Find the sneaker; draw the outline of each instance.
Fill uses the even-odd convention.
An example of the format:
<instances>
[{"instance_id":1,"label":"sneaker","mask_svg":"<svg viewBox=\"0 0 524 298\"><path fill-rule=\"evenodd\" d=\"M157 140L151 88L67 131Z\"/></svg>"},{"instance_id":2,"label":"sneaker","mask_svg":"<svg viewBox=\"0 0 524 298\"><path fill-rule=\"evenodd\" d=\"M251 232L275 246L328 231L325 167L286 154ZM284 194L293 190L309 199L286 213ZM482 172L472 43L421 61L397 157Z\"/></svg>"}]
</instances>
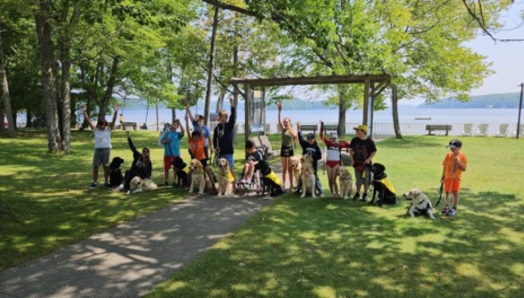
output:
<instances>
[{"instance_id":1,"label":"sneaker","mask_svg":"<svg viewBox=\"0 0 524 298\"><path fill-rule=\"evenodd\" d=\"M450 210L448 206L445 206L443 210L442 211L443 216L444 215L448 215L449 211Z\"/></svg>"},{"instance_id":2,"label":"sneaker","mask_svg":"<svg viewBox=\"0 0 524 298\"><path fill-rule=\"evenodd\" d=\"M457 216L456 215L456 209L449 209L448 213L446 214L451 217Z\"/></svg>"},{"instance_id":3,"label":"sneaker","mask_svg":"<svg viewBox=\"0 0 524 298\"><path fill-rule=\"evenodd\" d=\"M109 183L107 181L106 183L105 181L104 186L108 188L111 187Z\"/></svg>"},{"instance_id":4,"label":"sneaker","mask_svg":"<svg viewBox=\"0 0 524 298\"><path fill-rule=\"evenodd\" d=\"M124 187L123 185L120 185L114 188L111 189L116 192L122 191Z\"/></svg>"},{"instance_id":5,"label":"sneaker","mask_svg":"<svg viewBox=\"0 0 524 298\"><path fill-rule=\"evenodd\" d=\"M97 182L93 182L89 187L91 189L95 188L99 185L98 184Z\"/></svg>"},{"instance_id":6,"label":"sneaker","mask_svg":"<svg viewBox=\"0 0 524 298\"><path fill-rule=\"evenodd\" d=\"M249 178L248 178L244 180L246 184L251 184L252 180Z\"/></svg>"},{"instance_id":7,"label":"sneaker","mask_svg":"<svg viewBox=\"0 0 524 298\"><path fill-rule=\"evenodd\" d=\"M168 186L169 184L167 181L163 183L158 186Z\"/></svg>"},{"instance_id":8,"label":"sneaker","mask_svg":"<svg viewBox=\"0 0 524 298\"><path fill-rule=\"evenodd\" d=\"M210 192L211 195L217 195L218 193L219 192L215 189L212 189Z\"/></svg>"},{"instance_id":9,"label":"sneaker","mask_svg":"<svg viewBox=\"0 0 524 298\"><path fill-rule=\"evenodd\" d=\"M355 201L359 199L360 198L360 194L358 193L356 193L353 198L354 201L355 199Z\"/></svg>"},{"instance_id":10,"label":"sneaker","mask_svg":"<svg viewBox=\"0 0 524 298\"><path fill-rule=\"evenodd\" d=\"M368 201L368 197L367 194L364 194L360 200L360 201L367 202Z\"/></svg>"}]
</instances>

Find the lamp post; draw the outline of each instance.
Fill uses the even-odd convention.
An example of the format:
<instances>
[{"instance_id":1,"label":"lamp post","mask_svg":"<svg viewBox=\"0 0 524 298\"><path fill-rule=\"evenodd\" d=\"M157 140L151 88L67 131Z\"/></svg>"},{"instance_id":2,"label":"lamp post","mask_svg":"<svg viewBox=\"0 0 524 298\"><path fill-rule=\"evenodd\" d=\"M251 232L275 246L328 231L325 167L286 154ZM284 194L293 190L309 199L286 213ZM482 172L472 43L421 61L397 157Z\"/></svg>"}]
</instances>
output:
<instances>
[{"instance_id":1,"label":"lamp post","mask_svg":"<svg viewBox=\"0 0 524 298\"><path fill-rule=\"evenodd\" d=\"M521 83L519 86L521 87L520 98L519 104L518 119L517 125L516 136L517 140L519 138L520 130L521 114L523 98L524 87L524 83Z\"/></svg>"}]
</instances>

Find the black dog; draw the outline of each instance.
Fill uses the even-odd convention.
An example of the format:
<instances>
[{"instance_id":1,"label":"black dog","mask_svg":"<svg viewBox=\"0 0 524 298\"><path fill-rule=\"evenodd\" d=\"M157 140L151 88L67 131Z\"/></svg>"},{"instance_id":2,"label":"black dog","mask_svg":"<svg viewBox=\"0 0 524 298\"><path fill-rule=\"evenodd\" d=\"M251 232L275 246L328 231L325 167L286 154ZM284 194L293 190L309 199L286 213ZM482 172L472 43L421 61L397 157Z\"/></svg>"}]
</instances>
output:
<instances>
[{"instance_id":1,"label":"black dog","mask_svg":"<svg viewBox=\"0 0 524 298\"><path fill-rule=\"evenodd\" d=\"M374 203L377 194L378 192L378 199L377 203L380 207L383 204L396 204L398 199L395 194L395 191L392 185L387 178L385 171L386 170L385 166L379 163L376 163L371 166L371 171L373 174L373 196L370 204Z\"/></svg>"},{"instance_id":2,"label":"black dog","mask_svg":"<svg viewBox=\"0 0 524 298\"><path fill-rule=\"evenodd\" d=\"M272 197L275 197L284 194L284 192L281 185L279 185L269 178L264 176L263 176L261 180L262 182L262 194L268 194Z\"/></svg>"},{"instance_id":3,"label":"black dog","mask_svg":"<svg viewBox=\"0 0 524 298\"><path fill-rule=\"evenodd\" d=\"M124 163L124 159L123 159L119 157L114 157L112 161L109 166L109 176L110 186L113 187L119 186L122 182L123 180L123 176L120 166Z\"/></svg>"},{"instance_id":4,"label":"black dog","mask_svg":"<svg viewBox=\"0 0 524 298\"><path fill-rule=\"evenodd\" d=\"M177 177L177 180L174 186L179 188L181 183L183 187L189 187L189 180L188 173L183 169L187 166L181 158L176 158L172 163L172 164L175 169Z\"/></svg>"}]
</instances>

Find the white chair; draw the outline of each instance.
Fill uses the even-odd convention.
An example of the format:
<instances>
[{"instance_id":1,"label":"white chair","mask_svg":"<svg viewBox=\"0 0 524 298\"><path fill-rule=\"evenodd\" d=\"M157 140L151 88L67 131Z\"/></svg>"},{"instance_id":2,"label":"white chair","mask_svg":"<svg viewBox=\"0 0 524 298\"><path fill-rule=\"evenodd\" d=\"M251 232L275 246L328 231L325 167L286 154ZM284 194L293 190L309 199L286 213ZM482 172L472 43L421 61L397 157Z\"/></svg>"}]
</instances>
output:
<instances>
[{"instance_id":1,"label":"white chair","mask_svg":"<svg viewBox=\"0 0 524 298\"><path fill-rule=\"evenodd\" d=\"M507 137L508 133L508 124L500 124L499 129L496 133L495 137Z\"/></svg>"},{"instance_id":2,"label":"white chair","mask_svg":"<svg viewBox=\"0 0 524 298\"><path fill-rule=\"evenodd\" d=\"M524 124L521 124L519 130L519 136L520 136L524 135ZM513 133L514 137L515 136L517 135L517 131L515 127L515 131Z\"/></svg>"},{"instance_id":3,"label":"white chair","mask_svg":"<svg viewBox=\"0 0 524 298\"><path fill-rule=\"evenodd\" d=\"M482 123L484 124L480 124L479 123L478 128L476 136L487 136L487 132L489 125L490 124L488 124Z\"/></svg>"},{"instance_id":4,"label":"white chair","mask_svg":"<svg viewBox=\"0 0 524 298\"><path fill-rule=\"evenodd\" d=\"M462 136L472 136L473 134L473 124L469 123L465 123L467 124L464 124L464 128L462 132Z\"/></svg>"}]
</instances>

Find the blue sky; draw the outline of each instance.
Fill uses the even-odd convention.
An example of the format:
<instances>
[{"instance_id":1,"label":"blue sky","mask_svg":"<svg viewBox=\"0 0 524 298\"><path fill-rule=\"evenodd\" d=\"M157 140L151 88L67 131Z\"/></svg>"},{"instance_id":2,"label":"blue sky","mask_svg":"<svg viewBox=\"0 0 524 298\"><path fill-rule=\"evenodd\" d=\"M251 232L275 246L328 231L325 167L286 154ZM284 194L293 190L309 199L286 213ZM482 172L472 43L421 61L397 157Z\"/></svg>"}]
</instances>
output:
<instances>
[{"instance_id":1,"label":"blue sky","mask_svg":"<svg viewBox=\"0 0 524 298\"><path fill-rule=\"evenodd\" d=\"M491 67L496 73L485 79L483 86L470 92L473 95L478 95L498 93L520 92L519 84L524 82L524 41L518 42L499 42L495 43L489 36L480 34L477 38L468 44L474 51L487 57L487 61L493 63ZM498 38L507 38L520 39L524 40L524 26L521 25L523 21L520 15L524 9L524 0L516 0L510 10L501 14L501 21L505 26L503 27L508 31L502 31L494 35ZM518 27L520 23L521 27L513 30L507 30Z\"/></svg>"}]
</instances>

